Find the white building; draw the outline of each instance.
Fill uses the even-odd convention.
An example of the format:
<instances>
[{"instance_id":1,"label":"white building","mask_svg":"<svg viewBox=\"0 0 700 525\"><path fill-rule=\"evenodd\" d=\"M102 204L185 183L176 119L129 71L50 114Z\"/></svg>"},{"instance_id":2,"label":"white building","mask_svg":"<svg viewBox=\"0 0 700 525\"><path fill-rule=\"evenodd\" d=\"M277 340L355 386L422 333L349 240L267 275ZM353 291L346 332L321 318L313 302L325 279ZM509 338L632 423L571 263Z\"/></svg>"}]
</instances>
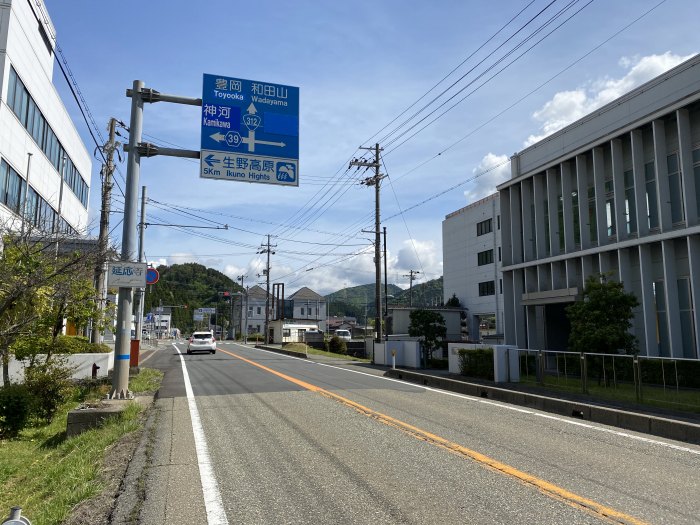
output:
<instances>
[{"instance_id":1,"label":"white building","mask_svg":"<svg viewBox=\"0 0 700 525\"><path fill-rule=\"evenodd\" d=\"M307 287L302 287L288 298L286 302L291 304L291 310L292 318L298 322L317 325L321 330L325 331L326 327L327 312L326 307L326 301L324 297Z\"/></svg>"},{"instance_id":2,"label":"white building","mask_svg":"<svg viewBox=\"0 0 700 525\"><path fill-rule=\"evenodd\" d=\"M442 224L443 266L443 291L445 304L455 295L459 300L463 308L467 309L467 329L469 339L476 341L487 338L498 341L503 332L503 287L501 271L500 208L498 194L493 194L447 215Z\"/></svg>"},{"instance_id":3,"label":"white building","mask_svg":"<svg viewBox=\"0 0 700 525\"><path fill-rule=\"evenodd\" d=\"M42 0L0 0L0 220L4 223L26 213L29 223L48 231L58 230L68 233L83 233L87 225L87 211L91 169L91 158L52 82L54 65L55 31Z\"/></svg>"},{"instance_id":4,"label":"white building","mask_svg":"<svg viewBox=\"0 0 700 525\"><path fill-rule=\"evenodd\" d=\"M265 330L265 311L267 299L267 293L262 287L256 285L248 289L246 300L247 313L245 319L248 334L264 334ZM272 306L272 299L270 298L269 306Z\"/></svg>"},{"instance_id":5,"label":"white building","mask_svg":"<svg viewBox=\"0 0 700 525\"><path fill-rule=\"evenodd\" d=\"M522 348L559 349L567 346L568 324L563 306L580 297L587 276L609 272L640 300L632 326L642 355L698 358L700 315L700 177L700 54L515 155L511 161L512 179L499 186L501 214L506 343Z\"/></svg>"}]
</instances>

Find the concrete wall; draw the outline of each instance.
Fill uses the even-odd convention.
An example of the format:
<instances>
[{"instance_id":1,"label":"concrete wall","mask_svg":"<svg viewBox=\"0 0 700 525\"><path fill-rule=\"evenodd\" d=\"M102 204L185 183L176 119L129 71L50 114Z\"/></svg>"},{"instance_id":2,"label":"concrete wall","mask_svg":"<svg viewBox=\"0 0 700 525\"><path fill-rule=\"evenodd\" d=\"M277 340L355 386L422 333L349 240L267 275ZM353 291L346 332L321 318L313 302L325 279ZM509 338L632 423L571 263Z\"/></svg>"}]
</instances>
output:
<instances>
[{"instance_id":1,"label":"concrete wall","mask_svg":"<svg viewBox=\"0 0 700 525\"><path fill-rule=\"evenodd\" d=\"M114 364L114 351L107 353L74 354L67 356L67 365L74 369L71 378L76 379L83 379L92 377L92 366L95 364L100 367L97 372L97 377L107 377L109 370L113 370ZM12 383L22 382L24 377L25 362L11 358L9 365L10 379ZM46 355L39 355L38 359L43 361ZM1 375L0 377L0 385L3 384Z\"/></svg>"}]
</instances>

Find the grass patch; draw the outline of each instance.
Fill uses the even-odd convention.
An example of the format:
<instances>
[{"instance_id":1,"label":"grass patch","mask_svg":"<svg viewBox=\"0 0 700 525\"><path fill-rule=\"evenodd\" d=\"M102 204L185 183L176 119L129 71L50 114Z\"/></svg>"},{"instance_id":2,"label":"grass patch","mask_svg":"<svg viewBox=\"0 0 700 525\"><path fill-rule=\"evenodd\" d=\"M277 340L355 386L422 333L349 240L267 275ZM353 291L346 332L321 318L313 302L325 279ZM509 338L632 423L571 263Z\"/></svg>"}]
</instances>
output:
<instances>
[{"instance_id":1,"label":"grass patch","mask_svg":"<svg viewBox=\"0 0 700 525\"><path fill-rule=\"evenodd\" d=\"M287 343L281 346L285 350L292 351L302 353L307 353L307 348L309 348L306 344L302 343L293 342L291 343Z\"/></svg>"},{"instance_id":2,"label":"grass patch","mask_svg":"<svg viewBox=\"0 0 700 525\"><path fill-rule=\"evenodd\" d=\"M643 385L641 401L637 401L633 383L619 383L615 386L599 386L595 380L588 380L588 394L593 398L604 401L615 401L696 413L700 413L700 391L687 389L664 388L655 386ZM582 394L582 388L580 378L569 378L546 375L544 388L538 384L534 376L529 376L521 376L521 383L533 386L538 386L544 390Z\"/></svg>"},{"instance_id":3,"label":"grass patch","mask_svg":"<svg viewBox=\"0 0 700 525\"><path fill-rule=\"evenodd\" d=\"M129 388L132 392L136 393L155 392L159 387L164 373L156 369L146 368L142 368L139 374L129 379Z\"/></svg>"},{"instance_id":4,"label":"grass patch","mask_svg":"<svg viewBox=\"0 0 700 525\"><path fill-rule=\"evenodd\" d=\"M370 359L355 357L351 355L347 355L330 352L313 348L309 346L307 354L312 355L318 355L323 356L340 359L344 359L350 361L357 361L370 363Z\"/></svg>"},{"instance_id":5,"label":"grass patch","mask_svg":"<svg viewBox=\"0 0 700 525\"><path fill-rule=\"evenodd\" d=\"M25 429L14 440L0 440L0 514L4 517L12 506L21 506L23 514L35 525L58 525L65 520L76 505L99 494L105 488L98 482L103 460L107 450L124 436L139 429L142 425L140 414L142 407L136 403L130 403L124 411L104 423L101 427L87 431L75 437L67 438L65 433L68 412L79 405L80 401L73 401L62 406L50 423ZM162 373L142 368L143 378L129 382L133 391L151 391L157 389ZM97 389L82 393L81 401L100 397L104 384Z\"/></svg>"}]
</instances>

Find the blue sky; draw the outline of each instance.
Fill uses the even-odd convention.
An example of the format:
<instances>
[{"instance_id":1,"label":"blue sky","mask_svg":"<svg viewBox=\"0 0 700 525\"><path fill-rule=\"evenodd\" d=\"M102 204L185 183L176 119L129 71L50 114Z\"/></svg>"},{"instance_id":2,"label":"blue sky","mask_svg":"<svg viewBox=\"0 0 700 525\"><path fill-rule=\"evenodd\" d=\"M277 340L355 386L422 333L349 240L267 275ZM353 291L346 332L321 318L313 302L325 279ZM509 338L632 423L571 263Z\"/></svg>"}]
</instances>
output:
<instances>
[{"instance_id":1,"label":"blue sky","mask_svg":"<svg viewBox=\"0 0 700 525\"><path fill-rule=\"evenodd\" d=\"M485 2L448 0L433 2L368 0L337 2L290 1L244 2L218 0L153 2L76 0L45 0L62 52L104 137L110 116L128 122L131 104L124 91L137 79L163 93L200 98L204 73L296 86L300 88L300 187L279 187L199 178L199 161L162 157L142 159L140 182L154 201L147 207L148 222L202 226L229 225L228 230L149 226L145 241L147 260L160 264L199 262L232 276L247 275L246 284L260 283L264 260L256 249L272 234L271 282L284 282L288 294L305 285L321 293L374 281L372 235L361 231L374 229L374 190L358 183L367 174L347 169L349 160L365 153L358 146L383 145L382 218L388 234L389 283L408 288L408 270L420 270L419 281L442 276L441 224L445 215L495 191L495 186L509 176L508 156L699 52L697 0L550 0ZM159 102L144 107L144 140L167 146L200 149L200 108ZM90 151L95 147L56 67L54 79ZM99 213L99 162L94 161L90 212L95 224ZM123 197L116 188L113 209L122 210ZM413 119L409 118L448 88L447 92ZM122 229L119 224L111 240L120 244ZM113 214L110 225L115 228L121 216ZM484 82L512 61L500 74ZM126 175L126 162L118 170Z\"/></svg>"}]
</instances>

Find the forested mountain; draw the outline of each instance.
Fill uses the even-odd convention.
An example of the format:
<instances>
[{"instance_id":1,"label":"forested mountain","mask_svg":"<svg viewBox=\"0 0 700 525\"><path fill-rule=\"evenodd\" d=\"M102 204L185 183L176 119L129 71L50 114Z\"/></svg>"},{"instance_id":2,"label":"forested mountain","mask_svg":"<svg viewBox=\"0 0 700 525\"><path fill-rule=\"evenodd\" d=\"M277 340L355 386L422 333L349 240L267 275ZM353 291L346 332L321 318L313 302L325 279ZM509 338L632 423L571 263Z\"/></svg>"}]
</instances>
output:
<instances>
[{"instance_id":1,"label":"forested mountain","mask_svg":"<svg viewBox=\"0 0 700 525\"><path fill-rule=\"evenodd\" d=\"M219 292L242 292L241 286L221 272L196 263L187 263L168 266L159 266L160 279L157 284L147 286L144 313L155 312L159 305L171 307L172 315L172 326L180 329L184 333L194 330L193 311L198 308L217 307L221 312L226 312L229 304L226 297L219 296ZM371 320L375 315L374 299L375 285L373 283L343 289L325 296L329 316L351 316L356 318L359 323L364 324L366 318ZM441 278L414 285L412 292L412 303L414 307L439 306L443 304L443 283ZM387 287L389 306L409 306L411 292L390 283ZM382 299L385 291L382 287Z\"/></svg>"},{"instance_id":2,"label":"forested mountain","mask_svg":"<svg viewBox=\"0 0 700 525\"><path fill-rule=\"evenodd\" d=\"M219 297L219 292L238 292L242 290L241 286L221 272L195 263L169 265L157 267L160 275L159 281L154 285L147 286L144 313L155 312L159 305L172 307L172 326L180 329L183 333L192 331L194 327L193 316L194 309L205 307L214 307L226 309L228 303L225 297Z\"/></svg>"},{"instance_id":3,"label":"forested mountain","mask_svg":"<svg viewBox=\"0 0 700 525\"><path fill-rule=\"evenodd\" d=\"M364 322L366 304L367 318L372 319L375 315L374 300L375 286L374 283L342 289L325 296L328 306L329 316L355 316L360 323ZM439 306L443 304L443 277L418 284L414 284L412 292L408 289L403 289L391 283L387 286L389 306L403 306L407 307L411 304L416 307ZM382 287L382 299L384 299L384 291Z\"/></svg>"}]
</instances>

